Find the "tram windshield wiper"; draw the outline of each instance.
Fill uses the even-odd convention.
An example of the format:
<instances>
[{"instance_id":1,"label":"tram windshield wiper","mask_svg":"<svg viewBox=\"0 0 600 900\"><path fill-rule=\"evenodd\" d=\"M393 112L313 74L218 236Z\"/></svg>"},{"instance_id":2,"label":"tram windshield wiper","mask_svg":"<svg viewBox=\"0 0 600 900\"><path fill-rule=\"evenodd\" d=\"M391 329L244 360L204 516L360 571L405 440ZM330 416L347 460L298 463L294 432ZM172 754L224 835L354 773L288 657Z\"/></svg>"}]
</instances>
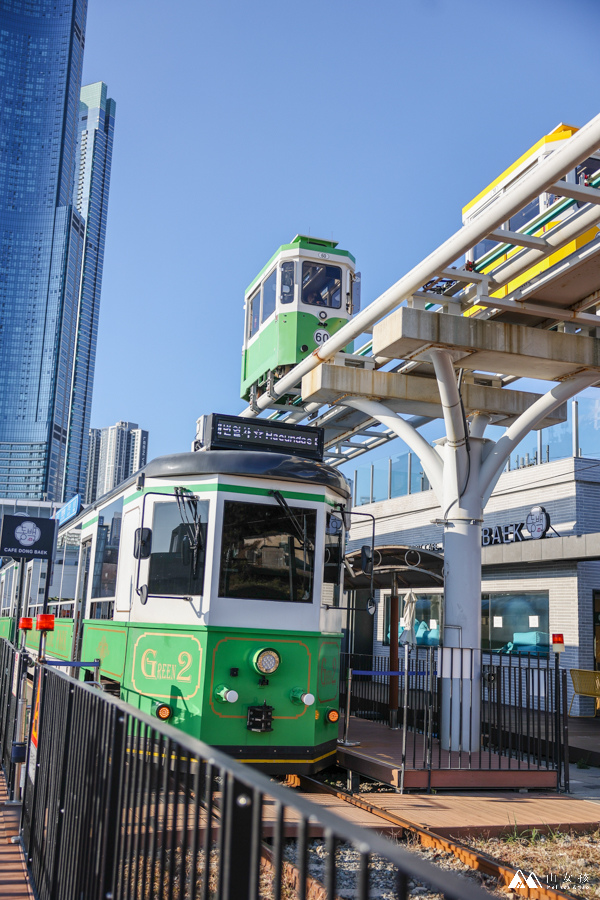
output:
<instances>
[{"instance_id":1,"label":"tram windshield wiper","mask_svg":"<svg viewBox=\"0 0 600 900\"><path fill-rule=\"evenodd\" d=\"M303 550L313 551L314 549L312 542L308 538L306 534L306 529L301 526L289 505L279 490L270 490L269 495L273 497L285 512L294 529L297 538Z\"/></svg>"}]
</instances>

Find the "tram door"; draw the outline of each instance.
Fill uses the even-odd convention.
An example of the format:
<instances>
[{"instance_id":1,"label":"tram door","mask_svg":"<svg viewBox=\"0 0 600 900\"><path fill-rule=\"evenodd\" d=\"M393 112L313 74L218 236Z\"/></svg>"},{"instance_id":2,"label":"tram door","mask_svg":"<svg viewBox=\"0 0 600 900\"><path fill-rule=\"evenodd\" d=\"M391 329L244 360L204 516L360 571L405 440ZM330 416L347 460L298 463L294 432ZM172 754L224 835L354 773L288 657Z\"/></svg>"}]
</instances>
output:
<instances>
[{"instance_id":1,"label":"tram door","mask_svg":"<svg viewBox=\"0 0 600 900\"><path fill-rule=\"evenodd\" d=\"M82 543L80 553L74 616L73 641L71 659L76 660L80 658L82 631L81 623L85 612L85 606L88 590L89 574L92 542L91 538Z\"/></svg>"}]
</instances>

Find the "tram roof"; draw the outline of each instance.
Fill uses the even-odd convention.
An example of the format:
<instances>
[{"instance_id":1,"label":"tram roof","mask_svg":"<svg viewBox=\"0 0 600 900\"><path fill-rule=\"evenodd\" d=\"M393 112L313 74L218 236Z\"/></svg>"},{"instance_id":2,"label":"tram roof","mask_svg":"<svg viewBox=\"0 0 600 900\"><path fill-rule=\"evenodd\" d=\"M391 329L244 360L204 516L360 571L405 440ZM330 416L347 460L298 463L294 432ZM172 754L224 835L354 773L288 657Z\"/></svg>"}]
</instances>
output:
<instances>
[{"instance_id":1,"label":"tram roof","mask_svg":"<svg viewBox=\"0 0 600 900\"><path fill-rule=\"evenodd\" d=\"M142 471L148 478L173 478L199 475L232 475L298 482L328 487L343 497L348 498L351 494L349 483L342 473L327 464L306 459L297 456L261 451L208 450L202 451L180 453L159 457L148 463Z\"/></svg>"},{"instance_id":2,"label":"tram roof","mask_svg":"<svg viewBox=\"0 0 600 900\"><path fill-rule=\"evenodd\" d=\"M246 289L245 294L248 294L272 264L280 253L284 251L298 249L303 249L316 252L321 252L325 251L329 254L349 258L353 263L357 262L355 258L349 251L338 249L338 242L299 234L294 237L290 243L281 245L261 269Z\"/></svg>"}]
</instances>

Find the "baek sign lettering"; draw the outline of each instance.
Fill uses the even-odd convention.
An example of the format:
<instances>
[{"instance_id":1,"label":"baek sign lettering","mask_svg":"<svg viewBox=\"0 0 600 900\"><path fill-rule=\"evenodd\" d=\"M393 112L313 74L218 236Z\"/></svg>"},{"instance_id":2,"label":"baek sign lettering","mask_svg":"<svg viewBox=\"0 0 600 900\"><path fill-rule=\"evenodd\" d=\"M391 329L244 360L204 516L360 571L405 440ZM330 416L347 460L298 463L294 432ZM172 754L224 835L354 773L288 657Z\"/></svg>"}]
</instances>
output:
<instances>
[{"instance_id":1,"label":"baek sign lettering","mask_svg":"<svg viewBox=\"0 0 600 900\"><path fill-rule=\"evenodd\" d=\"M544 537L550 527L550 516L542 506L535 506L526 517L526 521L497 526L482 527L482 546L486 546L520 542L526 540L524 531L528 532L530 539L538 540Z\"/></svg>"}]
</instances>

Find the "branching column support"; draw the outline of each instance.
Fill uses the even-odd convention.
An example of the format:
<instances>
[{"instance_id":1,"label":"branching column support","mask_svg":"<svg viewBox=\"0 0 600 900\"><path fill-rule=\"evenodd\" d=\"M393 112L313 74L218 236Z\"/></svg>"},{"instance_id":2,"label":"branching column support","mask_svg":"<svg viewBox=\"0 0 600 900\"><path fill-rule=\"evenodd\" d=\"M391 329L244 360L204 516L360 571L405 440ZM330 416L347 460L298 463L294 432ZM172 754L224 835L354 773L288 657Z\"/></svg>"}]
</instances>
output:
<instances>
[{"instance_id":1,"label":"branching column support","mask_svg":"<svg viewBox=\"0 0 600 900\"><path fill-rule=\"evenodd\" d=\"M380 402L363 398L343 398L343 404L361 411L393 431L419 458L442 510L441 524L444 531L444 594L443 649L439 660L442 682L442 718L441 737L443 749L474 751L480 747L481 649L481 524L484 508L510 455L522 439L561 404L598 381L598 373L585 373L555 385L509 426L496 444L483 438L490 417L475 413L468 429L450 350L437 349L429 351L439 388L447 437L434 450L415 428Z\"/></svg>"}]
</instances>

